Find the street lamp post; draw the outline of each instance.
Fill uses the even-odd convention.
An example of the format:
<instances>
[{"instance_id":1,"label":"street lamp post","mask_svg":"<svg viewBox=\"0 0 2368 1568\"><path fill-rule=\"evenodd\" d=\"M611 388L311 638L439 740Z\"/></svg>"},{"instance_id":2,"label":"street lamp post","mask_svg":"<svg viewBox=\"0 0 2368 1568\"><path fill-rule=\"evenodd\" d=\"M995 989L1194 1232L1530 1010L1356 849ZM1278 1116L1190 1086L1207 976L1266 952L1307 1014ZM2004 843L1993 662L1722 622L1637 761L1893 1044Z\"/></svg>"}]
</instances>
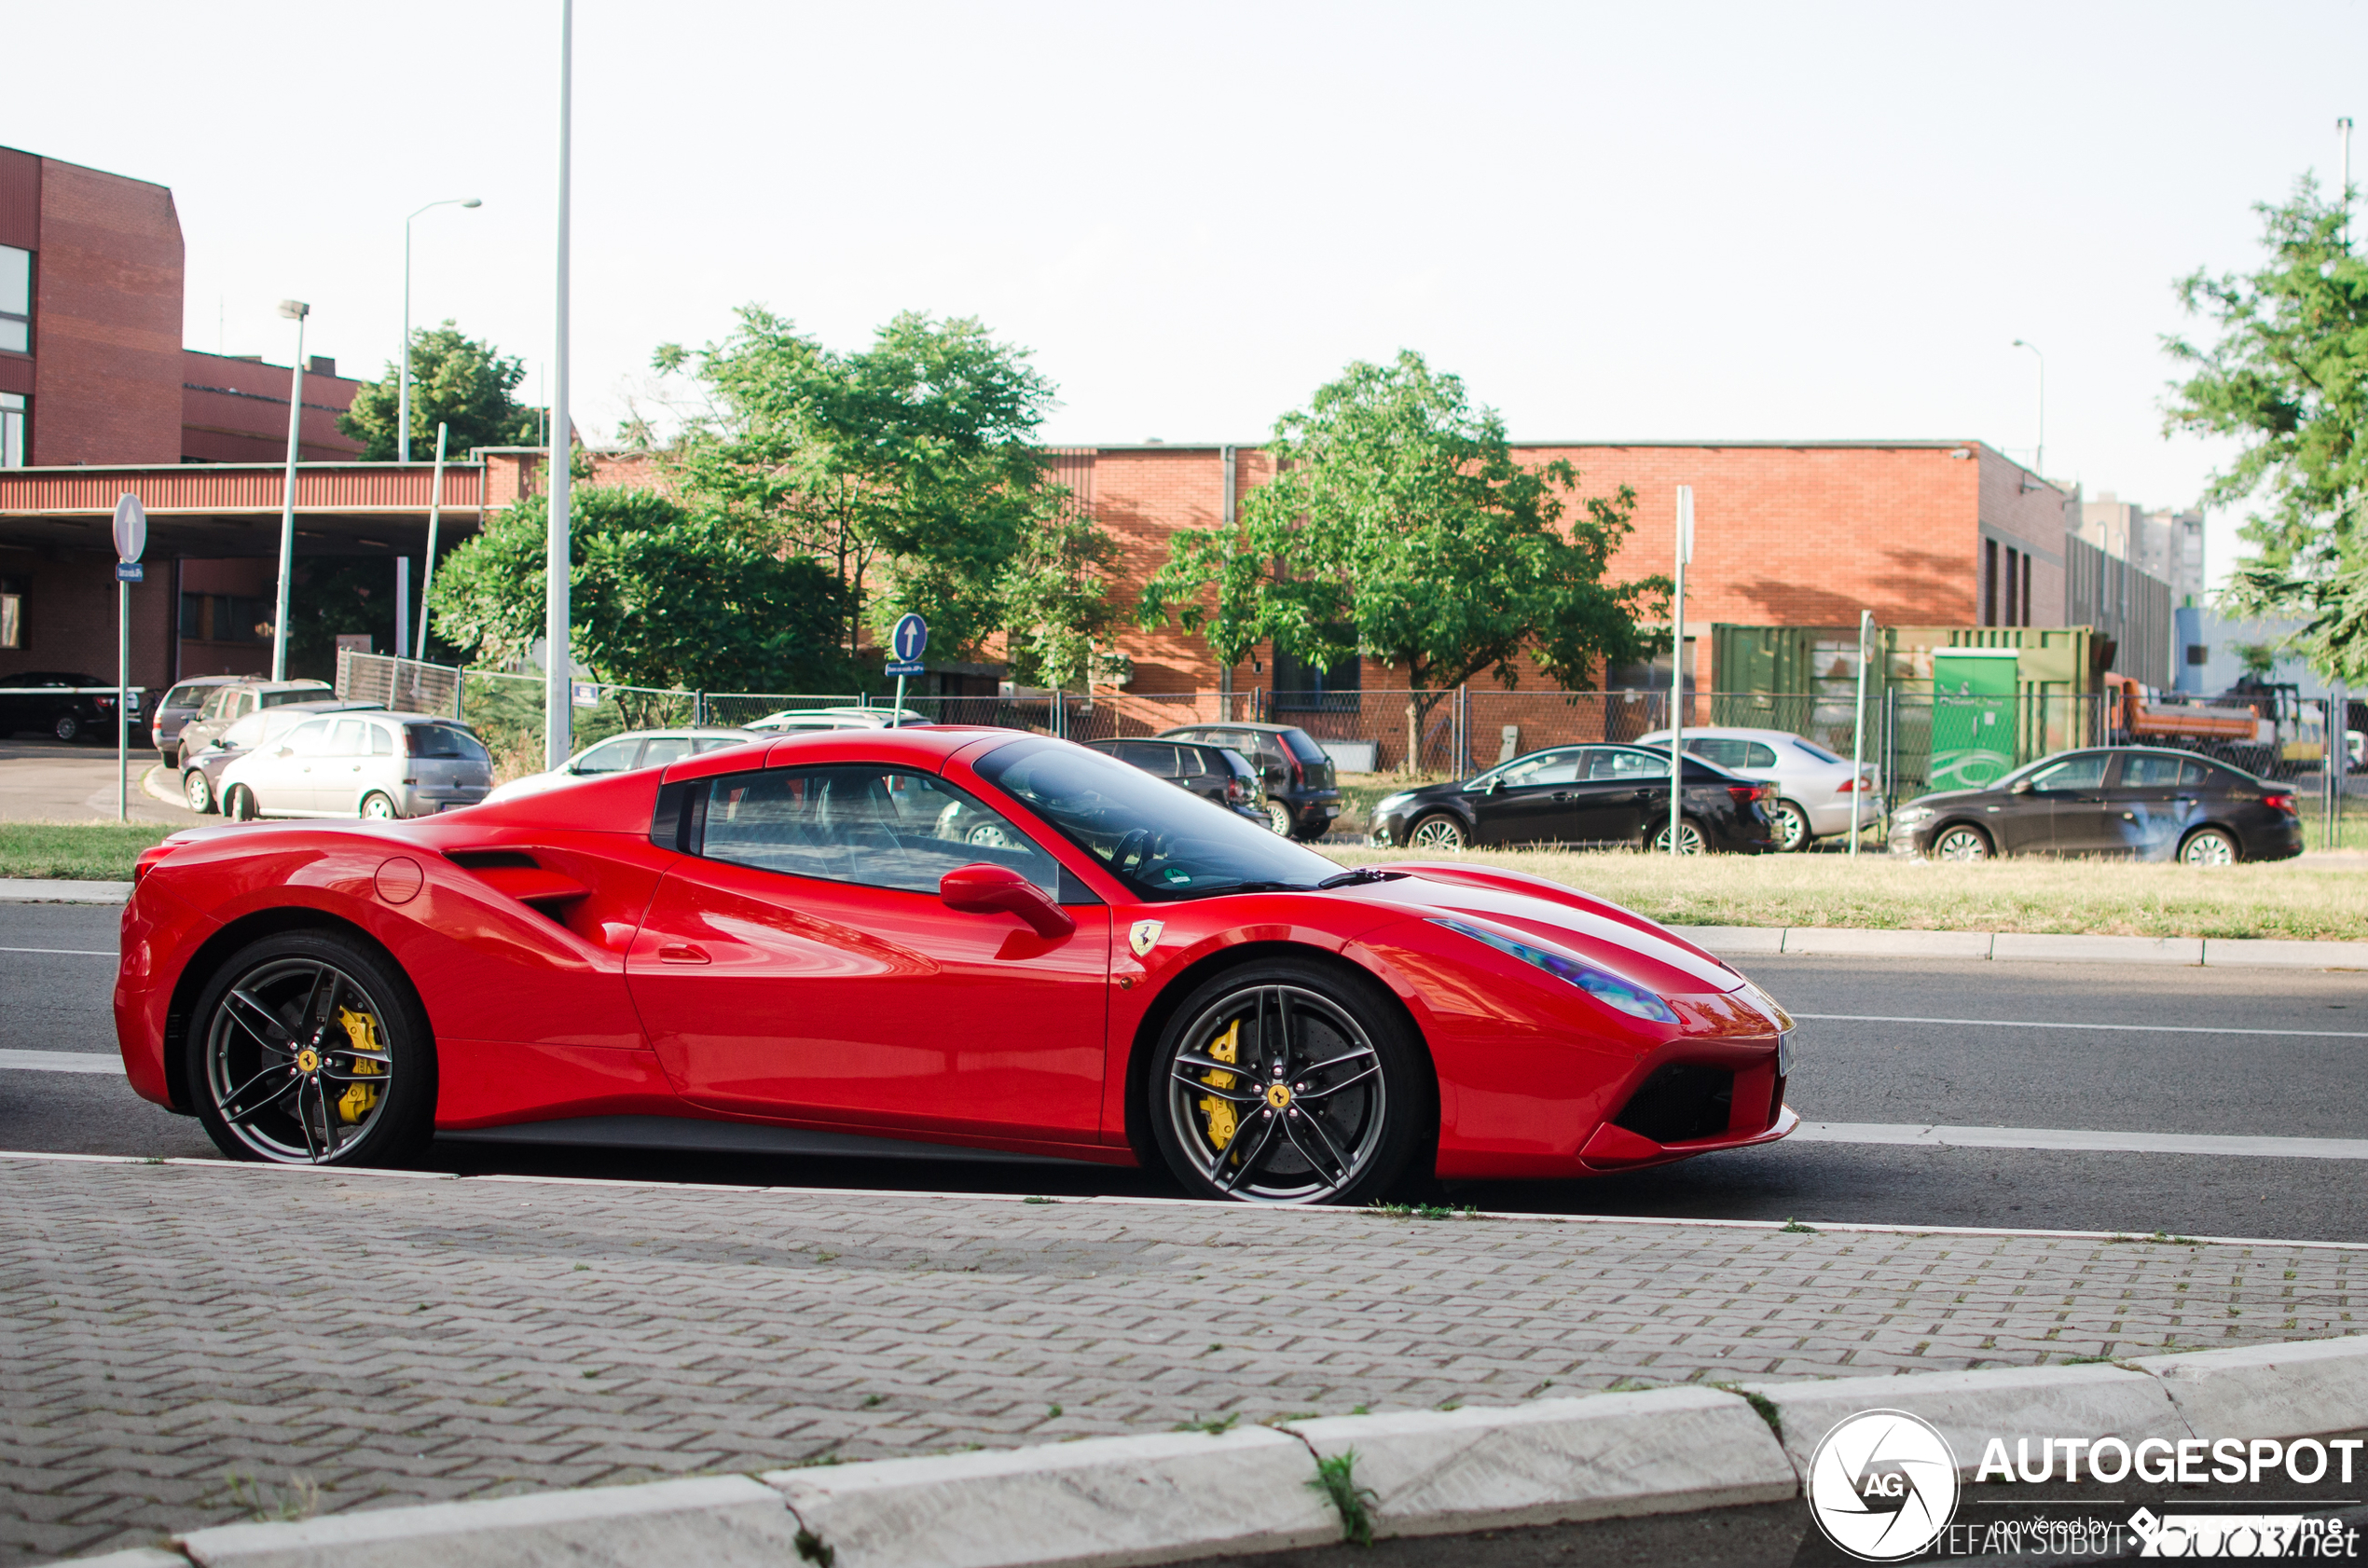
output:
<instances>
[{"instance_id":1,"label":"street lamp post","mask_svg":"<svg viewBox=\"0 0 2368 1568\"><path fill-rule=\"evenodd\" d=\"M2038 432L2033 468L2040 477L2044 478L2044 355L2035 345L2017 337L2012 345L2029 350L2039 359L2038 398Z\"/></svg>"},{"instance_id":2,"label":"street lamp post","mask_svg":"<svg viewBox=\"0 0 2368 1568\"><path fill-rule=\"evenodd\" d=\"M439 206L453 205L473 209L483 205L479 198L449 199L429 203L407 216L405 221L402 349L399 384L398 433L398 461L409 462L409 425L408 420L411 350L410 301L411 256L411 224L418 216Z\"/></svg>"},{"instance_id":3,"label":"street lamp post","mask_svg":"<svg viewBox=\"0 0 2368 1568\"><path fill-rule=\"evenodd\" d=\"M571 148L571 69L572 0L560 0L558 134L554 377L550 389L550 425L546 456L546 670L544 735L547 768L557 770L568 756L571 732L570 571L571 430L569 409L570 344L569 327Z\"/></svg>"},{"instance_id":4,"label":"street lamp post","mask_svg":"<svg viewBox=\"0 0 2368 1568\"><path fill-rule=\"evenodd\" d=\"M304 366L304 330L310 304L293 299L281 301L278 313L297 323L296 351L292 372L289 430L283 487L282 526L280 545L276 604L273 626L272 681L285 681L292 584L295 496L299 450Z\"/></svg>"}]
</instances>

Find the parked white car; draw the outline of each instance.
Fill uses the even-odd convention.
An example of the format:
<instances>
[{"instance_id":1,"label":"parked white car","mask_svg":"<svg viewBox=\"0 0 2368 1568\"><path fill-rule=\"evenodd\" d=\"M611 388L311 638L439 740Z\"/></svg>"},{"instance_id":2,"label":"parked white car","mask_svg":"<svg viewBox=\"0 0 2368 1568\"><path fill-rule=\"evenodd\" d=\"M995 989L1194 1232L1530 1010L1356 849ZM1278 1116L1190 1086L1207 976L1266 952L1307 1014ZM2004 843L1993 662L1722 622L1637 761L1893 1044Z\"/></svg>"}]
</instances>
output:
<instances>
[{"instance_id":1,"label":"parked white car","mask_svg":"<svg viewBox=\"0 0 2368 1568\"><path fill-rule=\"evenodd\" d=\"M782 710L748 722L746 729L769 733L922 726L930 722L922 714L888 708L843 707Z\"/></svg>"},{"instance_id":2,"label":"parked white car","mask_svg":"<svg viewBox=\"0 0 2368 1568\"><path fill-rule=\"evenodd\" d=\"M488 804L539 793L583 777L607 776L640 768L661 766L682 758L763 739L747 729L714 727L631 731L602 740L570 758L559 769L521 777L500 785L484 798Z\"/></svg>"},{"instance_id":3,"label":"parked white car","mask_svg":"<svg viewBox=\"0 0 2368 1568\"><path fill-rule=\"evenodd\" d=\"M308 720L273 742L255 748L230 763L218 781L224 815L241 821L265 817L396 818L425 816L480 803L491 789L489 755L474 732L457 720L411 711L326 715Z\"/></svg>"},{"instance_id":4,"label":"parked white car","mask_svg":"<svg viewBox=\"0 0 2368 1568\"><path fill-rule=\"evenodd\" d=\"M1786 852L1807 849L1817 838L1850 832L1853 792L1858 796L1861 829L1875 830L1884 810L1877 770L1870 763L1862 767L1854 778L1851 761L1795 733L1769 729L1710 726L1685 730L1685 750L1709 763L1743 776L1776 783L1781 798L1767 807L1773 826L1776 847ZM1636 746L1667 748L1670 734L1665 728L1638 737Z\"/></svg>"}]
</instances>

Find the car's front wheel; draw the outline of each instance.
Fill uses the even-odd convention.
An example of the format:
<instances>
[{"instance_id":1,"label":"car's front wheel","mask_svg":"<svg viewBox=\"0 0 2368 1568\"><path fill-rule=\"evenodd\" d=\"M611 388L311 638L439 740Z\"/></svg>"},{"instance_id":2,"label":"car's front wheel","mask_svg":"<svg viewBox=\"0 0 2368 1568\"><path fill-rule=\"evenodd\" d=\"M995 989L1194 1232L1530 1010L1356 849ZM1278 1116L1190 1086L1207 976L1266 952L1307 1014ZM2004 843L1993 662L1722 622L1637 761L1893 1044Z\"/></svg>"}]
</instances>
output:
<instances>
[{"instance_id":1,"label":"car's front wheel","mask_svg":"<svg viewBox=\"0 0 2368 1568\"><path fill-rule=\"evenodd\" d=\"M1384 1194L1416 1164L1434 1122L1435 1088L1426 1059L1401 1014L1375 983L1316 963L1282 959L1254 964L1214 977L1188 997L1163 1033L1154 1059L1150 1100L1154 1138L1174 1174L1194 1195L1256 1203L1359 1204Z\"/></svg>"},{"instance_id":2,"label":"car's front wheel","mask_svg":"<svg viewBox=\"0 0 2368 1568\"><path fill-rule=\"evenodd\" d=\"M70 713L57 715L52 725L53 737L62 742L72 742L80 737L84 729L82 722L76 715Z\"/></svg>"},{"instance_id":3,"label":"car's front wheel","mask_svg":"<svg viewBox=\"0 0 2368 1568\"><path fill-rule=\"evenodd\" d=\"M416 997L387 957L351 939L323 932L293 931L261 939L230 957L202 991L190 1019L186 1076L199 1118L215 1145L230 1159L289 1164L399 1165L416 1157L432 1136L437 1074L433 1038Z\"/></svg>"},{"instance_id":4,"label":"car's front wheel","mask_svg":"<svg viewBox=\"0 0 2368 1568\"><path fill-rule=\"evenodd\" d=\"M184 789L185 800L190 811L200 814L211 814L217 808L211 784L201 769L192 768L184 775Z\"/></svg>"},{"instance_id":5,"label":"car's front wheel","mask_svg":"<svg viewBox=\"0 0 2368 1568\"><path fill-rule=\"evenodd\" d=\"M1931 853L1934 860L1962 863L1980 862L1991 858L1995 851L1987 834L1977 828L1967 825L1957 825L1947 829L1934 839Z\"/></svg>"},{"instance_id":6,"label":"car's front wheel","mask_svg":"<svg viewBox=\"0 0 2368 1568\"><path fill-rule=\"evenodd\" d=\"M1783 852L1797 852L1807 849L1815 838L1805 809L1791 800L1780 800L1770 813L1774 847Z\"/></svg>"},{"instance_id":7,"label":"car's front wheel","mask_svg":"<svg viewBox=\"0 0 2368 1568\"><path fill-rule=\"evenodd\" d=\"M2237 846L2232 837L2220 828L2203 828L2190 834L2180 846L2179 859L2182 864L2203 867L2220 867L2234 864L2240 857Z\"/></svg>"},{"instance_id":8,"label":"car's front wheel","mask_svg":"<svg viewBox=\"0 0 2368 1568\"><path fill-rule=\"evenodd\" d=\"M255 820L259 814L258 805L252 790L243 785L232 785L223 797L223 814L230 819L242 822Z\"/></svg>"},{"instance_id":9,"label":"car's front wheel","mask_svg":"<svg viewBox=\"0 0 2368 1568\"><path fill-rule=\"evenodd\" d=\"M1424 851L1460 851L1466 846L1466 835L1462 823L1451 814L1440 812L1425 817L1416 822L1407 836L1407 847Z\"/></svg>"}]
</instances>

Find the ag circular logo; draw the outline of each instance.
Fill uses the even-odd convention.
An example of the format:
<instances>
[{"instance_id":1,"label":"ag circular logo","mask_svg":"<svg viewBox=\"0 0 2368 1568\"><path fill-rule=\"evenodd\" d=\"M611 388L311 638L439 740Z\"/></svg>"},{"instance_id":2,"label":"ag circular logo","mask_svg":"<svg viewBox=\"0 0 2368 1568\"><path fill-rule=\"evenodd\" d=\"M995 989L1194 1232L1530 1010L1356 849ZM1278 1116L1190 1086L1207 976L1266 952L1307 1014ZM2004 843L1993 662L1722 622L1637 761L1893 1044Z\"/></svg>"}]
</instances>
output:
<instances>
[{"instance_id":1,"label":"ag circular logo","mask_svg":"<svg viewBox=\"0 0 2368 1568\"><path fill-rule=\"evenodd\" d=\"M1837 1424L1819 1444L1811 1459L1806 1484L1807 1497L1818 1527L1838 1548L1865 1561L1890 1562L1918 1555L1937 1539L1949 1522L1959 1500L1960 1485L1954 1456L1943 1437L1926 1422L1900 1410L1878 1410L1856 1414Z\"/></svg>"}]
</instances>

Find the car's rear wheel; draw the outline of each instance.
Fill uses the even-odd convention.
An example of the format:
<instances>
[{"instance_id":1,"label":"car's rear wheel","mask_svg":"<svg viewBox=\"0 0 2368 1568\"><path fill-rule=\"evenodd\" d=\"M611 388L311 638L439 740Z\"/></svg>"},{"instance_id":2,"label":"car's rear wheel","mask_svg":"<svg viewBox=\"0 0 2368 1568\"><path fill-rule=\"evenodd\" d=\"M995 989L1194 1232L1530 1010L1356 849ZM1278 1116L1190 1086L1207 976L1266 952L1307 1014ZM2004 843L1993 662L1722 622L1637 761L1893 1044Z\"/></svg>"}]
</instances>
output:
<instances>
[{"instance_id":1,"label":"car's rear wheel","mask_svg":"<svg viewBox=\"0 0 2368 1568\"><path fill-rule=\"evenodd\" d=\"M391 798L382 791L371 791L360 804L359 816L366 819L388 820L399 818L400 814Z\"/></svg>"},{"instance_id":2,"label":"car's rear wheel","mask_svg":"<svg viewBox=\"0 0 2368 1568\"><path fill-rule=\"evenodd\" d=\"M52 733L55 738L62 742L72 742L81 736L84 726L76 715L66 713L56 716L52 725Z\"/></svg>"},{"instance_id":3,"label":"car's rear wheel","mask_svg":"<svg viewBox=\"0 0 2368 1568\"><path fill-rule=\"evenodd\" d=\"M1810 847L1814 836L1805 809L1792 800L1780 800L1770 813L1774 847L1783 852L1797 852Z\"/></svg>"},{"instance_id":4,"label":"car's rear wheel","mask_svg":"<svg viewBox=\"0 0 2368 1568\"><path fill-rule=\"evenodd\" d=\"M2234 864L2240 857L2237 845L2225 831L2215 828L2203 828L2189 834L2180 846L2179 859L2182 864L2203 867L2220 867Z\"/></svg>"},{"instance_id":5,"label":"car's rear wheel","mask_svg":"<svg viewBox=\"0 0 2368 1568\"><path fill-rule=\"evenodd\" d=\"M1267 1204L1363 1204L1385 1192L1415 1164L1431 1125L1435 1091L1426 1060L1405 1021L1376 985L1318 964L1283 959L1254 964L1214 977L1185 1000L1163 1033L1154 1061L1150 1104L1155 1139L1166 1162L1193 1195Z\"/></svg>"},{"instance_id":6,"label":"car's rear wheel","mask_svg":"<svg viewBox=\"0 0 2368 1568\"><path fill-rule=\"evenodd\" d=\"M201 769L192 768L184 775L184 796L189 809L197 814L211 814L217 808L212 786Z\"/></svg>"},{"instance_id":7,"label":"car's rear wheel","mask_svg":"<svg viewBox=\"0 0 2368 1568\"><path fill-rule=\"evenodd\" d=\"M1988 835L1978 828L1962 824L1949 827L1935 837L1931 853L1934 860L1965 863L1985 861L1996 852Z\"/></svg>"},{"instance_id":8,"label":"car's rear wheel","mask_svg":"<svg viewBox=\"0 0 2368 1568\"><path fill-rule=\"evenodd\" d=\"M1277 800L1268 800L1263 807L1268 825L1276 835L1289 837L1293 829L1293 814L1287 803Z\"/></svg>"},{"instance_id":9,"label":"car's rear wheel","mask_svg":"<svg viewBox=\"0 0 2368 1568\"><path fill-rule=\"evenodd\" d=\"M259 814L256 801L252 790L243 785L232 785L223 798L223 814L231 819L243 822L255 820Z\"/></svg>"},{"instance_id":10,"label":"car's rear wheel","mask_svg":"<svg viewBox=\"0 0 2368 1568\"><path fill-rule=\"evenodd\" d=\"M434 1044L423 1011L400 974L383 956L348 938L325 932L294 931L262 939L231 956L205 987L191 1016L186 1080L198 1116L214 1143L229 1159L290 1164L397 1165L415 1158L432 1136L437 1078Z\"/></svg>"},{"instance_id":11,"label":"car's rear wheel","mask_svg":"<svg viewBox=\"0 0 2368 1568\"><path fill-rule=\"evenodd\" d=\"M1709 848L1708 842L1699 824L1689 818L1680 819L1675 830L1675 853L1688 856L1705 854ZM1664 823L1654 832L1648 846L1649 852L1666 855L1672 851L1673 835L1670 824Z\"/></svg>"},{"instance_id":12,"label":"car's rear wheel","mask_svg":"<svg viewBox=\"0 0 2368 1568\"><path fill-rule=\"evenodd\" d=\"M1466 836L1462 823L1451 814L1440 812L1425 817L1415 823L1407 837L1407 848L1426 851L1459 851L1466 847Z\"/></svg>"}]
</instances>

